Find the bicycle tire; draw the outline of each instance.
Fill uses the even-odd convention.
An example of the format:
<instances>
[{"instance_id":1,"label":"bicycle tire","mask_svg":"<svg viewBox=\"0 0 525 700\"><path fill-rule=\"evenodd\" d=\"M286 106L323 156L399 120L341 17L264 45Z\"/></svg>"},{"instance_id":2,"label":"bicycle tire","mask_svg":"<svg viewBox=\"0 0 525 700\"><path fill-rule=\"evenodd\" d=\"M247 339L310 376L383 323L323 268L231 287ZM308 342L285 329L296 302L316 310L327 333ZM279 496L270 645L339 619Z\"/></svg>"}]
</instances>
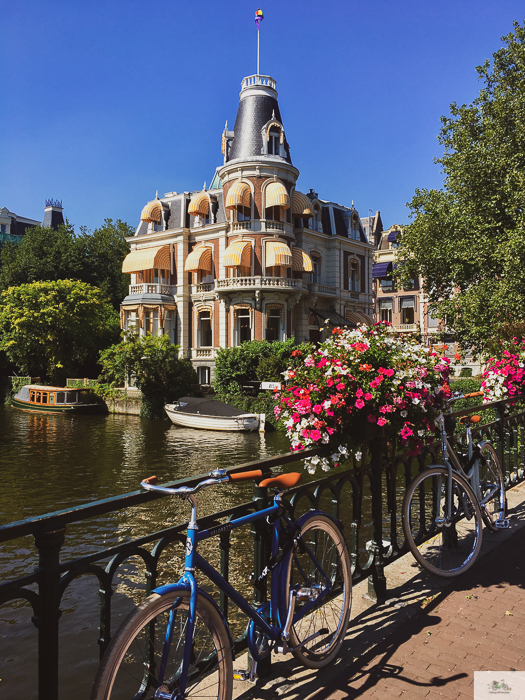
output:
<instances>
[{"instance_id":1,"label":"bicycle tire","mask_svg":"<svg viewBox=\"0 0 525 700\"><path fill-rule=\"evenodd\" d=\"M482 518L480 506L470 486L463 478L453 471L452 476L452 525L444 526L436 523L436 517L443 517L446 500L446 487L448 472L446 467L434 466L420 473L410 484L405 494L402 509L403 528L406 542L417 562L430 573L445 578L452 578L465 572L474 564L480 551L482 539ZM424 542L416 543L420 535L430 535Z\"/></svg>"},{"instance_id":2,"label":"bicycle tire","mask_svg":"<svg viewBox=\"0 0 525 700\"><path fill-rule=\"evenodd\" d=\"M313 561L308 551L312 551L320 567L328 574L334 591L294 624L290 631L290 646L294 647L323 628L328 631L292 652L296 659L308 668L320 668L327 665L336 657L343 642L349 622L352 591L351 566L347 546L342 532L329 517L321 514L316 514L305 519L300 530L302 540L308 546L303 552L298 545L282 565L285 578L283 604L287 607L290 591L294 587L298 589L323 591L324 577L318 567ZM296 599L295 611L297 615L308 602ZM283 620L287 612L283 609Z\"/></svg>"},{"instance_id":3,"label":"bicycle tire","mask_svg":"<svg viewBox=\"0 0 525 700\"><path fill-rule=\"evenodd\" d=\"M178 677L184 648L184 636L189 606L189 591L177 590L161 595L153 594L128 616L112 640L102 661L92 692L92 700L150 700L167 697L178 697L177 692ZM203 596L198 595L196 617L189 674L184 698L216 698L220 700L231 700L233 689L233 672L231 642L220 614L212 603ZM171 608L174 612L175 622L163 684L155 676L161 658L166 621ZM153 639L154 649L150 652L144 647Z\"/></svg>"},{"instance_id":4,"label":"bicycle tire","mask_svg":"<svg viewBox=\"0 0 525 700\"><path fill-rule=\"evenodd\" d=\"M484 442L481 448L481 458L479 462L479 482L482 500L496 488L496 493L485 505L481 505L481 513L484 521L488 529L492 531L499 531L495 524L498 519L506 519L507 503L506 498L504 477L500 462L495 449L490 443Z\"/></svg>"}]
</instances>

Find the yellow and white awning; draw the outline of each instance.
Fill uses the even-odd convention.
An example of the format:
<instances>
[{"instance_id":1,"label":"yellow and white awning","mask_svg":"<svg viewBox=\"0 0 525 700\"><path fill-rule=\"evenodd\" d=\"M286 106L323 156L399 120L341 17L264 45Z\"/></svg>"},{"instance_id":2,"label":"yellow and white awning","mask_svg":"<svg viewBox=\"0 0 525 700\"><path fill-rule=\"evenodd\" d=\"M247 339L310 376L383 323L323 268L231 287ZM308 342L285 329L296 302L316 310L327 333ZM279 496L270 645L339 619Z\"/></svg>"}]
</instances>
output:
<instances>
[{"instance_id":1,"label":"yellow and white awning","mask_svg":"<svg viewBox=\"0 0 525 700\"><path fill-rule=\"evenodd\" d=\"M266 245L265 264L267 268L277 266L288 267L292 267L292 254L290 248L285 243L278 241L267 241Z\"/></svg>"},{"instance_id":2,"label":"yellow and white awning","mask_svg":"<svg viewBox=\"0 0 525 700\"><path fill-rule=\"evenodd\" d=\"M268 208L275 206L279 206L283 209L288 209L290 206L290 201L288 193L283 183L279 181L274 181L267 186L265 192L265 207Z\"/></svg>"},{"instance_id":3,"label":"yellow and white awning","mask_svg":"<svg viewBox=\"0 0 525 700\"><path fill-rule=\"evenodd\" d=\"M244 240L236 240L229 245L225 252L223 263L224 267L235 267L240 266L247 267L251 267L251 242Z\"/></svg>"},{"instance_id":4,"label":"yellow and white awning","mask_svg":"<svg viewBox=\"0 0 525 700\"><path fill-rule=\"evenodd\" d=\"M300 192L294 191L292 195L292 211L294 215L302 217L307 218L313 217L313 211L312 204L310 200L307 196Z\"/></svg>"},{"instance_id":5,"label":"yellow and white awning","mask_svg":"<svg viewBox=\"0 0 525 700\"><path fill-rule=\"evenodd\" d=\"M203 246L198 246L189 254L185 262L184 268L185 272L197 272L200 270L211 272L212 270L212 251L211 247Z\"/></svg>"},{"instance_id":6,"label":"yellow and white awning","mask_svg":"<svg viewBox=\"0 0 525 700\"><path fill-rule=\"evenodd\" d=\"M250 201L251 191L249 185L243 181L236 181L229 190L226 199L225 209L236 209L239 205L248 208L250 207Z\"/></svg>"},{"instance_id":7,"label":"yellow and white awning","mask_svg":"<svg viewBox=\"0 0 525 700\"><path fill-rule=\"evenodd\" d=\"M312 261L309 255L304 251L298 247L294 247L292 253L292 267L294 272L313 272L313 266Z\"/></svg>"},{"instance_id":8,"label":"yellow and white awning","mask_svg":"<svg viewBox=\"0 0 525 700\"><path fill-rule=\"evenodd\" d=\"M155 200L147 204L143 209L141 213L141 221L148 222L160 223L161 219L162 212L162 208L161 204L159 200Z\"/></svg>"},{"instance_id":9,"label":"yellow and white awning","mask_svg":"<svg viewBox=\"0 0 525 700\"><path fill-rule=\"evenodd\" d=\"M123 273L131 273L151 269L164 269L171 270L170 257L170 245L161 246L136 250L129 253L123 261L122 270Z\"/></svg>"},{"instance_id":10,"label":"yellow and white awning","mask_svg":"<svg viewBox=\"0 0 525 700\"><path fill-rule=\"evenodd\" d=\"M204 216L208 214L209 210L209 199L207 193L201 192L192 197L189 204L188 209L188 214L195 216Z\"/></svg>"}]
</instances>

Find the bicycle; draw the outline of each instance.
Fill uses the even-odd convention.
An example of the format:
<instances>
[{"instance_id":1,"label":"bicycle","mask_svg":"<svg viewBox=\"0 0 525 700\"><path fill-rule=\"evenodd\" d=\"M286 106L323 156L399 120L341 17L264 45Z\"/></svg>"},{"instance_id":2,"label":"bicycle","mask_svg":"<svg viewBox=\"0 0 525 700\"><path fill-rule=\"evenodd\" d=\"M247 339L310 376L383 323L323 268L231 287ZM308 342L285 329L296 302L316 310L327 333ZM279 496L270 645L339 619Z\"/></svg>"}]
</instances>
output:
<instances>
[{"instance_id":1,"label":"bicycle","mask_svg":"<svg viewBox=\"0 0 525 700\"><path fill-rule=\"evenodd\" d=\"M416 476L405 493L402 509L403 530L407 545L419 564L432 574L447 578L456 576L468 570L474 563L480 551L482 540L482 520L491 531L508 528L509 522L506 516L506 502L504 478L499 460L493 446L487 440L474 445L471 428L482 419L479 415L460 417L460 423L466 427L467 454L456 454L449 441L447 431L453 430L456 420L450 415L445 417L442 411L436 422L440 432L443 464L430 466ZM452 403L460 399L482 396L483 392L456 394L447 401L451 415Z\"/></svg>"},{"instance_id":2,"label":"bicycle","mask_svg":"<svg viewBox=\"0 0 525 700\"><path fill-rule=\"evenodd\" d=\"M233 473L217 470L193 487L168 488L156 484L156 476L145 479L140 485L148 490L182 497L191 503L191 514L186 537L184 572L178 582L158 587L124 622L111 641L102 660L92 692L92 700L182 700L188 698L213 698L231 700L233 689L233 642L226 619L213 598L198 586L195 577L196 568L205 574L248 617L247 640L252 661L249 672L234 672L237 679L254 681L258 662L273 651L292 654L308 668L320 668L330 663L339 653L349 622L352 584L350 560L344 536L332 517L322 511L310 511L294 522L287 516L281 494L299 482L301 474L291 473L263 479L258 486L273 488L273 503L266 508L204 530L198 530L196 493L206 487L226 482L262 478L262 471ZM199 543L215 535L264 519L272 524L271 558L258 580L270 576L270 600L256 609L197 552Z\"/></svg>"}]
</instances>

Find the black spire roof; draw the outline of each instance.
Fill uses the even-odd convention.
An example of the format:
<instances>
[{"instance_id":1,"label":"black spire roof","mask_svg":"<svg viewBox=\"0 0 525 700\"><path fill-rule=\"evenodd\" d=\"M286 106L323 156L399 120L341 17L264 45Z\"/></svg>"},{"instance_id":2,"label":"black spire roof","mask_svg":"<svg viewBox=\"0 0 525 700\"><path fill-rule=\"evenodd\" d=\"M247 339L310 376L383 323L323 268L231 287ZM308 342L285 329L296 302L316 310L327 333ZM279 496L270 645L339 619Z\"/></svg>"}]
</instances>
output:
<instances>
[{"instance_id":1,"label":"black spire roof","mask_svg":"<svg viewBox=\"0 0 525 700\"><path fill-rule=\"evenodd\" d=\"M265 153L263 142L263 128L273 121L282 124L275 86L275 81L268 76L255 75L243 79L239 106L234 128L234 137L228 152L227 162L237 159L248 160L253 157L262 157ZM290 150L286 138L284 138L284 160L291 164ZM280 156L266 156L273 159Z\"/></svg>"}]
</instances>

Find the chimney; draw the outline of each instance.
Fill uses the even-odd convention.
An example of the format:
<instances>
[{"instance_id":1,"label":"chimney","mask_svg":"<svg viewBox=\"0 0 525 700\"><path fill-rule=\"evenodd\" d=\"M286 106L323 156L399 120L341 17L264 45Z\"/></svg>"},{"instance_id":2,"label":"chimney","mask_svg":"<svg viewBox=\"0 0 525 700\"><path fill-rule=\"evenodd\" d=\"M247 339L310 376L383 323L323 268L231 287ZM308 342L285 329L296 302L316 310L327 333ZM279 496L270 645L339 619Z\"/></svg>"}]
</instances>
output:
<instances>
[{"instance_id":1,"label":"chimney","mask_svg":"<svg viewBox=\"0 0 525 700\"><path fill-rule=\"evenodd\" d=\"M63 213L62 201L50 199L45 201L45 213L43 223L43 228L52 228L56 230L61 225L65 223Z\"/></svg>"}]
</instances>

